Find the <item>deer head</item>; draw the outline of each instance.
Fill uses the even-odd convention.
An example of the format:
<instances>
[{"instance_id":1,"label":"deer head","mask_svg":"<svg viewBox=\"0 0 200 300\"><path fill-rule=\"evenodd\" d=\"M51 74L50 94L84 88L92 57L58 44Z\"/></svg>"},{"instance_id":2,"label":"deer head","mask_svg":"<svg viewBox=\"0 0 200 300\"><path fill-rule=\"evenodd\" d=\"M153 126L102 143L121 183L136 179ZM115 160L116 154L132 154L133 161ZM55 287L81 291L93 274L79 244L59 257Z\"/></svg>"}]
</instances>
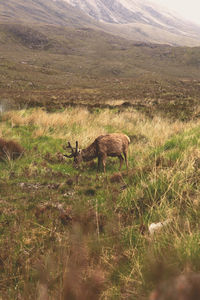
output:
<instances>
[{"instance_id":1,"label":"deer head","mask_svg":"<svg viewBox=\"0 0 200 300\"><path fill-rule=\"evenodd\" d=\"M69 141L68 144L68 146L63 148L66 149L64 150L69 149L71 150L71 154L67 155L68 154L64 155L64 156L68 158L74 158L74 162L75 166L78 166L82 161L81 149L80 151L78 148L78 141L76 141L76 146L74 149L71 145Z\"/></svg>"}]
</instances>

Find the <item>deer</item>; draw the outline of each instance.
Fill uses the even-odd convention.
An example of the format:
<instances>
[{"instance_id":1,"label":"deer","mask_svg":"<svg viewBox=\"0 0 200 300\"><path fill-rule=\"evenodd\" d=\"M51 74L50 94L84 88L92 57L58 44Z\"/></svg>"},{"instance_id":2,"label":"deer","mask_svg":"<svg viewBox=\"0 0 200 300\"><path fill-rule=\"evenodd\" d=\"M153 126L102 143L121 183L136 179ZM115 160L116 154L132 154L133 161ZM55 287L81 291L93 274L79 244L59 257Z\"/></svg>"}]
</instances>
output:
<instances>
[{"instance_id":1,"label":"deer","mask_svg":"<svg viewBox=\"0 0 200 300\"><path fill-rule=\"evenodd\" d=\"M128 171L128 147L130 143L130 139L127 135L120 133L113 133L109 134L99 135L87 148L83 149L78 149L78 141L76 141L76 147L74 148L72 147L70 142L68 142L68 146L63 149L70 149L72 153L63 155L68 158L74 158L74 163L77 168L81 162L85 162L93 160L94 158L98 158L98 171L100 171L101 163L103 166L104 174L106 170L106 160L108 156L115 157L119 157L120 165L119 170L121 170L122 165L125 158L126 167Z\"/></svg>"}]
</instances>

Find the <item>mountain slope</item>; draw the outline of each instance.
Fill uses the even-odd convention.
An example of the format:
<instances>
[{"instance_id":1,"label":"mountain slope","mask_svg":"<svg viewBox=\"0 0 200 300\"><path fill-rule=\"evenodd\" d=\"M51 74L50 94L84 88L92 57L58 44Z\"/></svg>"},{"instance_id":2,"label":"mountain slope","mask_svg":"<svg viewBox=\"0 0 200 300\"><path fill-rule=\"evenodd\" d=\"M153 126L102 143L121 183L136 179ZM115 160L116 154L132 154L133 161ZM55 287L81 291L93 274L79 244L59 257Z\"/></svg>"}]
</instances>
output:
<instances>
[{"instance_id":1,"label":"mountain slope","mask_svg":"<svg viewBox=\"0 0 200 300\"><path fill-rule=\"evenodd\" d=\"M57 25L70 26L92 26L96 22L90 17L76 8L73 7L66 2L62 1L42 0L36 0L38 1L30 0L9 0L8 2L6 1L0 2L0 18L1 22L15 22L32 23L41 23Z\"/></svg>"},{"instance_id":2,"label":"mountain slope","mask_svg":"<svg viewBox=\"0 0 200 300\"><path fill-rule=\"evenodd\" d=\"M24 24L2 24L0 28L0 45L1 50L0 61L0 92L2 100L14 102L18 105L45 106L49 109L61 108L69 104L80 103L92 105L113 101L128 101L132 104L140 106L144 105L148 107L152 101L157 108L166 109L170 106L172 113L184 110L188 115L188 106L193 111L199 101L200 89L199 75L200 67L200 53L199 48L173 47L165 45L158 45L132 42L97 30L84 28L69 28L52 25L28 26Z\"/></svg>"},{"instance_id":3,"label":"mountain slope","mask_svg":"<svg viewBox=\"0 0 200 300\"><path fill-rule=\"evenodd\" d=\"M80 9L96 20L106 23L115 24L115 28L124 33L126 32L129 37L136 32L140 32L141 36L137 36L137 39L156 42L165 42L170 43L170 38L172 44L175 44L175 35L177 35L178 40L178 44L181 43L180 36L183 41L187 38L200 40L199 36L200 34L200 27L187 21L183 20L174 13L171 12L162 7L150 2L146 0L70 0L63 0L78 9ZM159 37L157 39L156 37L158 33Z\"/></svg>"},{"instance_id":4,"label":"mountain slope","mask_svg":"<svg viewBox=\"0 0 200 300\"><path fill-rule=\"evenodd\" d=\"M155 43L161 43L173 45L177 45L196 46L200 45L200 31L199 27L176 18L169 13L161 10L157 6L153 6L146 1L130 0L54 0L9 0L0 2L0 22L38 24L47 24L64 26L93 28L126 38L137 41Z\"/></svg>"},{"instance_id":5,"label":"mountain slope","mask_svg":"<svg viewBox=\"0 0 200 300\"><path fill-rule=\"evenodd\" d=\"M156 27L168 29L170 31L175 32L181 29L183 34L185 30L191 29L200 32L200 27L187 21L183 20L174 13L156 4L146 0L85 0L62 0L68 3L77 8L82 10L95 19L101 21L109 23L122 24L138 23L157 26Z\"/></svg>"},{"instance_id":6,"label":"mountain slope","mask_svg":"<svg viewBox=\"0 0 200 300\"><path fill-rule=\"evenodd\" d=\"M75 27L84 27L96 29L126 38L137 41L155 43L161 43L173 45L177 45L196 46L200 45L200 28L192 24L186 23L167 12L160 9L146 1L130 0L41 0L9 0L0 2L0 22L38 24L46 24Z\"/></svg>"}]
</instances>

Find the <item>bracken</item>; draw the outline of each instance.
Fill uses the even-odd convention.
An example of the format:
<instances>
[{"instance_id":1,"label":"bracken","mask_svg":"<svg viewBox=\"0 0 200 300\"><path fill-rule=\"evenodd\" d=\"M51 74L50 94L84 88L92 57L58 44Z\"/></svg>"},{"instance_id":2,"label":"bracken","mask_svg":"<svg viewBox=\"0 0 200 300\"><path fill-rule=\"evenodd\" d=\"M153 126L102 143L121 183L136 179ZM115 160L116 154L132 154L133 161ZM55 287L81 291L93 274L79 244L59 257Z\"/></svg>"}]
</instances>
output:
<instances>
[{"instance_id":1,"label":"bracken","mask_svg":"<svg viewBox=\"0 0 200 300\"><path fill-rule=\"evenodd\" d=\"M24 151L24 150L21 145L17 142L13 140L6 140L2 138L0 138L0 160L3 160L7 158L10 159L15 159L22 155Z\"/></svg>"}]
</instances>

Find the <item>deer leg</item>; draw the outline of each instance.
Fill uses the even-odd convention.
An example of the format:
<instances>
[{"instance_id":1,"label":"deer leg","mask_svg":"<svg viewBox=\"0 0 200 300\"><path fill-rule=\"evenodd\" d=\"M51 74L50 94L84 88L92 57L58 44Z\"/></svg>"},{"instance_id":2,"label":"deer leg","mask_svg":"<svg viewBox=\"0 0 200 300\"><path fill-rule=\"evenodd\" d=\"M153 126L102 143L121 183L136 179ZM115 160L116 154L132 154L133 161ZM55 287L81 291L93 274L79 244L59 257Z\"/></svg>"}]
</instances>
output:
<instances>
[{"instance_id":1,"label":"deer leg","mask_svg":"<svg viewBox=\"0 0 200 300\"><path fill-rule=\"evenodd\" d=\"M127 156L127 152L125 151L123 153L124 155L126 166L128 170L128 163Z\"/></svg>"},{"instance_id":2,"label":"deer leg","mask_svg":"<svg viewBox=\"0 0 200 300\"><path fill-rule=\"evenodd\" d=\"M98 171L100 171L102 159L100 155L98 158Z\"/></svg>"},{"instance_id":3,"label":"deer leg","mask_svg":"<svg viewBox=\"0 0 200 300\"><path fill-rule=\"evenodd\" d=\"M120 165L119 169L120 171L124 160L122 156L123 155L119 155L118 157L120 161Z\"/></svg>"},{"instance_id":4,"label":"deer leg","mask_svg":"<svg viewBox=\"0 0 200 300\"><path fill-rule=\"evenodd\" d=\"M107 156L105 155L102 156L102 161L104 172L105 173L106 160Z\"/></svg>"}]
</instances>

